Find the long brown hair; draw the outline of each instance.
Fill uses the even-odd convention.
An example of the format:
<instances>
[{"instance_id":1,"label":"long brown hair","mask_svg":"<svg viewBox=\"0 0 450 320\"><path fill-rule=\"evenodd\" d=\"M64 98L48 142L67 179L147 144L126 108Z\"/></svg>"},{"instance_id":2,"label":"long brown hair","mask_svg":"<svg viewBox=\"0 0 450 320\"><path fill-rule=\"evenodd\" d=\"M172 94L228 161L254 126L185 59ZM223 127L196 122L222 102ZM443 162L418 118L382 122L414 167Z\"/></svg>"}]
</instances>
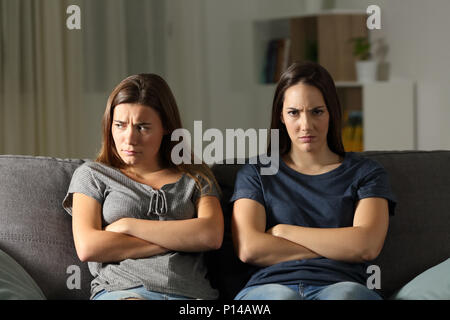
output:
<instances>
[{"instance_id":1,"label":"long brown hair","mask_svg":"<svg viewBox=\"0 0 450 320\"><path fill-rule=\"evenodd\" d=\"M200 187L200 182L197 176L198 175L206 181L211 188L213 183L219 191L220 190L212 172L208 166L204 163L198 164L194 164L194 154L190 154L191 160L191 164L183 164L175 165L171 158L172 149L177 145L178 141L171 141L171 135L173 131L182 127L179 111L173 94L165 80L161 77L155 74L136 74L128 77L120 82L113 90L108 99L102 121L102 147L95 161L120 169L126 166L117 152L111 131L114 109L117 105L125 103L132 104L138 104L152 108L159 114L166 133L163 137L159 152L161 162L165 168L174 168L181 172L185 173L191 177L196 181L198 187Z\"/></svg>"},{"instance_id":2,"label":"long brown hair","mask_svg":"<svg viewBox=\"0 0 450 320\"><path fill-rule=\"evenodd\" d=\"M326 106L330 115L327 139L328 146L331 151L343 157L345 152L342 140L342 112L335 85L331 76L327 70L317 63L311 62L305 62L301 63L295 62L283 73L277 85L273 101L271 123L271 129L279 129L279 152L280 156L288 153L291 147L291 141L285 126L281 121L281 115L284 99L284 95L287 89L292 86L301 83L313 86L320 90L326 103ZM270 151L270 142L268 148L268 154Z\"/></svg>"}]
</instances>

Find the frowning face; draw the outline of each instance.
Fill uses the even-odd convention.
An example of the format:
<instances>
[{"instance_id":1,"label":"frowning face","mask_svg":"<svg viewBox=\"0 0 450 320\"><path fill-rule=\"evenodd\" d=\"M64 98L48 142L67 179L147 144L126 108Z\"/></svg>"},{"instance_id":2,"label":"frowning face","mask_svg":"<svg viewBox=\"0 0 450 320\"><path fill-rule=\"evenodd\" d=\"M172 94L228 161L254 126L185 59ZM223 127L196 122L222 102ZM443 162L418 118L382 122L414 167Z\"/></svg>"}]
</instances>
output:
<instances>
[{"instance_id":1,"label":"frowning face","mask_svg":"<svg viewBox=\"0 0 450 320\"><path fill-rule=\"evenodd\" d=\"M290 87L285 91L281 120L285 125L293 147L303 152L316 152L328 147L327 142L327 138L330 116L326 106L325 101L321 92L317 87L299 83Z\"/></svg>"},{"instance_id":2,"label":"frowning face","mask_svg":"<svg viewBox=\"0 0 450 320\"><path fill-rule=\"evenodd\" d=\"M111 130L116 149L120 157L127 166L138 168L153 168L159 164L159 152L161 144L165 131L160 117L157 111L150 107L138 104L129 104L125 103L117 105L114 109L112 125Z\"/></svg>"}]
</instances>

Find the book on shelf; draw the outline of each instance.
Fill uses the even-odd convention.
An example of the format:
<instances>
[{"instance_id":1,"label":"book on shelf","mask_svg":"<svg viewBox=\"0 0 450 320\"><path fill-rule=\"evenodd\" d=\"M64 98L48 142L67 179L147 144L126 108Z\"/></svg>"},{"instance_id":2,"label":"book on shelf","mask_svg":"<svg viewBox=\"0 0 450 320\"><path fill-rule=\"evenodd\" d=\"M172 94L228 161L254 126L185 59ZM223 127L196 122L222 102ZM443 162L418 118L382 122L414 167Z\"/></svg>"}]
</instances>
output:
<instances>
[{"instance_id":1,"label":"book on shelf","mask_svg":"<svg viewBox=\"0 0 450 320\"><path fill-rule=\"evenodd\" d=\"M344 125L342 131L342 138L345 150L345 151L350 152L363 152L363 138L362 115L362 111L350 111L352 112L344 111Z\"/></svg>"},{"instance_id":2,"label":"book on shelf","mask_svg":"<svg viewBox=\"0 0 450 320\"><path fill-rule=\"evenodd\" d=\"M270 41L267 46L266 55L264 66L263 75L263 83L274 83L278 82L283 72L287 69L290 57L290 38L283 38L281 39L274 39Z\"/></svg>"}]
</instances>

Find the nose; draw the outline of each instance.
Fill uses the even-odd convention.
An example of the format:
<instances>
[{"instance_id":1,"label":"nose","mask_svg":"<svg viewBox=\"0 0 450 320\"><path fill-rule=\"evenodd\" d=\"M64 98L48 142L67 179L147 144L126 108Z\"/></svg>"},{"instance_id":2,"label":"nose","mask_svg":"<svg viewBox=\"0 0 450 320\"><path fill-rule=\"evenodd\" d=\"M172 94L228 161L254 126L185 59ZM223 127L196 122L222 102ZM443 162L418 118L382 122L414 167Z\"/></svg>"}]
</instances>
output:
<instances>
[{"instance_id":1,"label":"nose","mask_svg":"<svg viewBox=\"0 0 450 320\"><path fill-rule=\"evenodd\" d=\"M135 145L137 144L138 134L137 129L130 125L127 128L124 135L125 135L125 143L129 145Z\"/></svg>"},{"instance_id":2,"label":"nose","mask_svg":"<svg viewBox=\"0 0 450 320\"><path fill-rule=\"evenodd\" d=\"M307 132L311 130L313 126L311 117L307 112L303 114L302 115L299 120L299 125L298 129L302 131L303 132Z\"/></svg>"}]
</instances>

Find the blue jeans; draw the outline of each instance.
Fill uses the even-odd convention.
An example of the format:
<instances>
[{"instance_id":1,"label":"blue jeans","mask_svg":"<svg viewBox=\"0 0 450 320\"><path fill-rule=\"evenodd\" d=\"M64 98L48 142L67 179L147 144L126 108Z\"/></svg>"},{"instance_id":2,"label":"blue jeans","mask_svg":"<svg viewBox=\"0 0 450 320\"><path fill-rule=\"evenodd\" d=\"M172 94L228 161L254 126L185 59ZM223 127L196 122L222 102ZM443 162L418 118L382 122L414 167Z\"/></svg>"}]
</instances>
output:
<instances>
[{"instance_id":1,"label":"blue jeans","mask_svg":"<svg viewBox=\"0 0 450 320\"><path fill-rule=\"evenodd\" d=\"M113 291L109 292L105 290L103 290L96 294L91 300L124 300L128 299L153 300L192 300L193 298L172 294L161 293L147 290L144 286L141 286L129 289Z\"/></svg>"},{"instance_id":2,"label":"blue jeans","mask_svg":"<svg viewBox=\"0 0 450 320\"><path fill-rule=\"evenodd\" d=\"M321 286L309 285L299 282L299 284L293 285L270 284L258 285L245 288L236 295L235 300L382 300L379 294L363 285L355 282L340 282L330 285Z\"/></svg>"}]
</instances>

